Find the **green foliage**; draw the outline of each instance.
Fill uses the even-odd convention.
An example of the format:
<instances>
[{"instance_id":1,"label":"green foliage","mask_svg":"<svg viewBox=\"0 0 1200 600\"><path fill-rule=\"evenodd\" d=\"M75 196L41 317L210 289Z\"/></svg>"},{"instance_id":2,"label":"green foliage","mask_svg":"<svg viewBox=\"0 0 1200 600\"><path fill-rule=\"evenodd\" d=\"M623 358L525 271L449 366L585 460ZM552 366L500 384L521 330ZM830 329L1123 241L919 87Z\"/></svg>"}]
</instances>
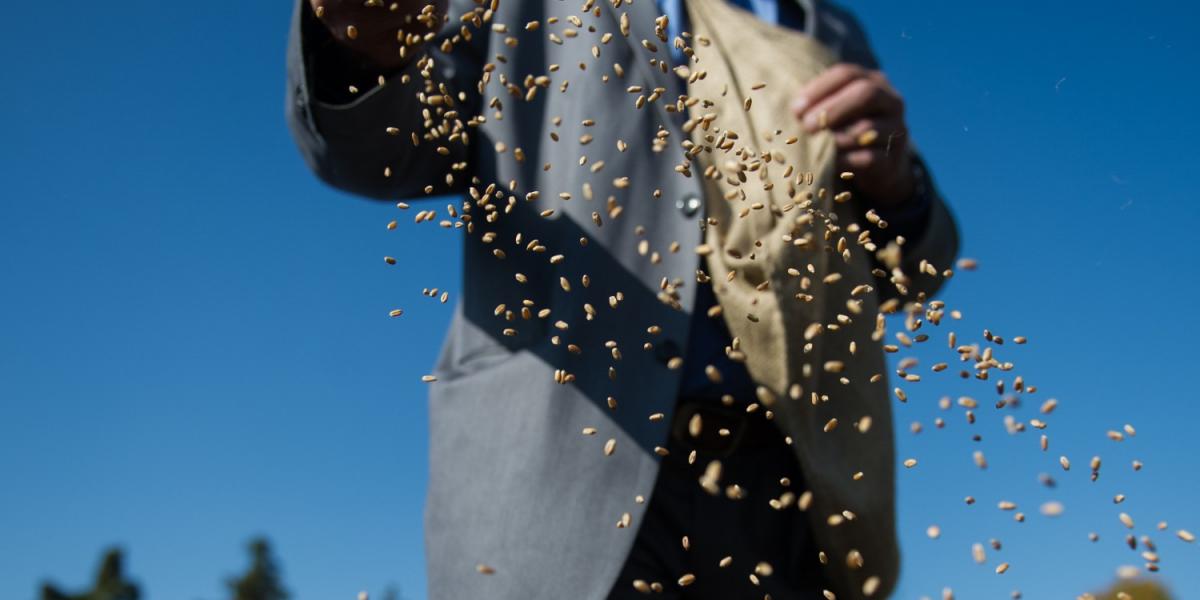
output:
<instances>
[{"instance_id":1,"label":"green foliage","mask_svg":"<svg viewBox=\"0 0 1200 600\"><path fill-rule=\"evenodd\" d=\"M232 600L288 600L290 595L283 585L279 567L267 540L258 537L248 544L247 549L250 556L250 564L244 574L226 581ZM105 553L91 590L80 594L67 594L51 583L43 584L40 594L40 600L141 600L139 588L127 579L123 573L122 553L116 549L110 549Z\"/></svg>"},{"instance_id":2,"label":"green foliage","mask_svg":"<svg viewBox=\"0 0 1200 600\"><path fill-rule=\"evenodd\" d=\"M251 559L251 565L243 576L229 580L227 584L232 594L232 600L288 600L289 594L283 586L278 565L271 553L269 544L264 538L258 538L251 541L248 548Z\"/></svg>"},{"instance_id":3,"label":"green foliage","mask_svg":"<svg viewBox=\"0 0 1200 600\"><path fill-rule=\"evenodd\" d=\"M1152 580L1125 580L1117 582L1109 589L1096 596L1097 600L1172 600L1173 596L1161 585Z\"/></svg>"},{"instance_id":4,"label":"green foliage","mask_svg":"<svg viewBox=\"0 0 1200 600\"><path fill-rule=\"evenodd\" d=\"M117 549L109 549L104 556L91 591L74 595L64 593L50 583L44 584L41 591L41 600L139 600L140 594L137 586L126 579L123 573L123 560L121 551Z\"/></svg>"}]
</instances>

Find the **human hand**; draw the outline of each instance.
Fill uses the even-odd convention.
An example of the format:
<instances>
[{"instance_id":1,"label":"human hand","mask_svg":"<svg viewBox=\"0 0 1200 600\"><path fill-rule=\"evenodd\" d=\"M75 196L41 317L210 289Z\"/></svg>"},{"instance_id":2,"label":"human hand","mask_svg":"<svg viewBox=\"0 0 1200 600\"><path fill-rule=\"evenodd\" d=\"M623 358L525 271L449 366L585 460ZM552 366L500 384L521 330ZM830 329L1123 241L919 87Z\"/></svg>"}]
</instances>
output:
<instances>
[{"instance_id":1,"label":"human hand","mask_svg":"<svg viewBox=\"0 0 1200 600\"><path fill-rule=\"evenodd\" d=\"M912 197L916 185L908 147L903 98L890 84L882 72L847 63L838 63L807 83L799 92L792 106L793 113L810 133L825 129L832 131L838 152L838 167L853 173L855 186L876 206L885 208L898 206Z\"/></svg>"}]
</instances>

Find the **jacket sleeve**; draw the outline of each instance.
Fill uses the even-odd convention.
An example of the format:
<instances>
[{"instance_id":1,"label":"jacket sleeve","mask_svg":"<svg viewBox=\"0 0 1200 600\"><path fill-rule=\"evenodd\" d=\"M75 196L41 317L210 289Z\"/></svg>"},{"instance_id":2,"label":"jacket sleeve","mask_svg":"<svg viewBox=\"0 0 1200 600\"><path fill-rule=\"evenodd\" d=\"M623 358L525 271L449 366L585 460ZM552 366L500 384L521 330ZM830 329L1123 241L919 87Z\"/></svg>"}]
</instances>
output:
<instances>
[{"instance_id":1,"label":"jacket sleeve","mask_svg":"<svg viewBox=\"0 0 1200 600\"><path fill-rule=\"evenodd\" d=\"M895 286L887 284L881 286L880 292L883 299L917 300L919 293L931 298L945 281L940 272L952 267L959 248L959 234L955 220L945 200L936 185L930 168L910 141L909 147L916 173L916 194L911 203L922 207L920 214L908 216L903 228L905 242L901 249L900 268L907 278L907 295L901 296ZM843 60L878 70L880 65L861 26L855 17L843 9L827 5L835 14L835 18L845 26L845 40L842 54ZM920 273L921 261L929 262L938 272L937 276Z\"/></svg>"},{"instance_id":2,"label":"jacket sleeve","mask_svg":"<svg viewBox=\"0 0 1200 600\"><path fill-rule=\"evenodd\" d=\"M955 220L946 203L940 194L922 158L914 150L913 160L917 170L918 194L925 196L928 209L915 226L909 226L904 245L900 249L900 268L906 277L907 294L902 296L894 285L883 285L881 291L883 299L917 300L920 293L927 299L935 295L945 281L941 273L952 267L959 249L959 234ZM928 262L937 272L937 276L921 272L921 262Z\"/></svg>"},{"instance_id":3,"label":"jacket sleeve","mask_svg":"<svg viewBox=\"0 0 1200 600\"><path fill-rule=\"evenodd\" d=\"M292 20L287 51L286 119L302 156L318 177L336 188L372 198L392 199L424 195L426 186L433 186L437 193L455 192L459 186L448 187L444 178L454 164L465 161L470 148L465 143L432 143L423 139L416 147L412 141L413 133L420 139L426 130L423 111L430 108L417 97L427 81L419 72L416 57L400 70L389 74L379 86L377 73L351 81L356 68L349 64L339 64L330 47L336 43L311 12L308 0L298 0ZM439 50L446 38L459 32L458 16L471 9L473 2L456 0L450 4L451 17L436 39L427 42L423 49L433 57L432 80L467 95L466 104L479 103L475 84L483 67L475 48L485 39L488 29L472 29L475 38L470 44L458 43L450 54ZM353 83L366 90L349 101L327 90ZM437 145L447 148L449 155L435 152Z\"/></svg>"}]
</instances>

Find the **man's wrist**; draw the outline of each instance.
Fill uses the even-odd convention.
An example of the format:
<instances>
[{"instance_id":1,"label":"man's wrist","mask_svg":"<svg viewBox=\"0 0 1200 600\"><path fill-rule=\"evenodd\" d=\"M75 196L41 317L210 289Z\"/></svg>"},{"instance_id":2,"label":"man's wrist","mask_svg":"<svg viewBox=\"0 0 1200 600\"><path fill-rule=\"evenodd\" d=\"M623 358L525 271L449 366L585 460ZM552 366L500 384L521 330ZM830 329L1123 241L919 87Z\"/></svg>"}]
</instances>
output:
<instances>
[{"instance_id":1,"label":"man's wrist","mask_svg":"<svg viewBox=\"0 0 1200 600\"><path fill-rule=\"evenodd\" d=\"M885 232L888 238L903 236L911 243L921 237L928 222L934 200L932 187L929 176L922 161L917 156L913 155L908 159L911 179L911 191L907 198L893 204L873 207L880 218L889 224Z\"/></svg>"}]
</instances>

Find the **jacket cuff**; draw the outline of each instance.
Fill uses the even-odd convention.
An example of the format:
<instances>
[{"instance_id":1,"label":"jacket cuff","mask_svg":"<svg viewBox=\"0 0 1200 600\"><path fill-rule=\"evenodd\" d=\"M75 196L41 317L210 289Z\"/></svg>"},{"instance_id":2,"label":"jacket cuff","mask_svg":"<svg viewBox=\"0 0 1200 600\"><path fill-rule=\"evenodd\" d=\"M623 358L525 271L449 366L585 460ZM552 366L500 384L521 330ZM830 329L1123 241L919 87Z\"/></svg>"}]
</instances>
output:
<instances>
[{"instance_id":1,"label":"jacket cuff","mask_svg":"<svg viewBox=\"0 0 1200 600\"><path fill-rule=\"evenodd\" d=\"M909 199L895 206L875 209L875 213L888 224L888 228L882 232L887 241L903 235L908 244L918 244L930 227L930 217L936 202L933 183L926 169L923 161L916 153L912 153L911 160L915 190Z\"/></svg>"}]
</instances>

